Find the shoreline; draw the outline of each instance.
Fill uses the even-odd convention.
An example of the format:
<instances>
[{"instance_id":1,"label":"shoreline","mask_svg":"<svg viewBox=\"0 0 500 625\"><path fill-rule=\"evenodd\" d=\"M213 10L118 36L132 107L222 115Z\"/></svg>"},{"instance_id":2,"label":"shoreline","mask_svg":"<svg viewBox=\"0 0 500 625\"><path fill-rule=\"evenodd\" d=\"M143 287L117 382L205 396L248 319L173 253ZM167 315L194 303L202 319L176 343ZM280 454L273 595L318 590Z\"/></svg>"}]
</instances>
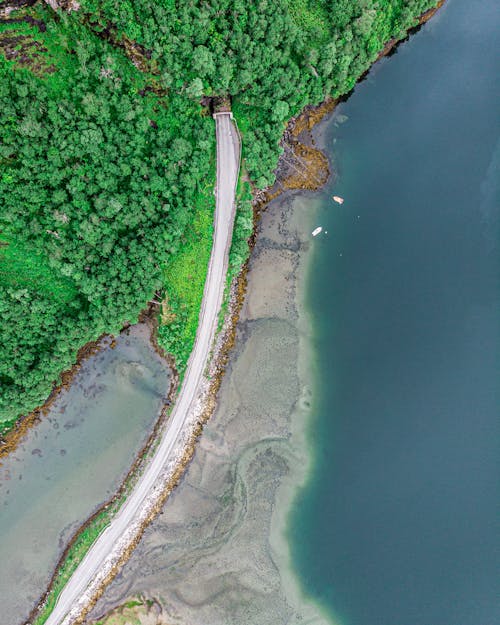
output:
<instances>
[{"instance_id":1,"label":"shoreline","mask_svg":"<svg viewBox=\"0 0 500 625\"><path fill-rule=\"evenodd\" d=\"M295 503L300 492L312 477L314 455L309 438L313 417L309 401L315 394L315 380L316 354L312 342L314 328L312 318L312 311L308 308L305 293L305 287L313 265L314 255L310 253L301 257L296 280L296 293L300 294L295 301L298 318L297 325L299 332L298 370L302 393L297 406L290 417L292 434L290 441L293 461L291 473L285 477L278 489L271 521L270 542L272 552L279 571L286 597L297 608L302 609L304 616L304 625L339 625L340 620L325 608L321 603L305 593L298 572L295 568L287 535ZM289 133L298 143L305 138L310 141L314 149L322 153L321 148L317 148L311 131L323 122L326 122L338 104L347 100L355 89L340 98L327 100L316 107L308 106L295 118L288 123L284 138ZM407 31L405 38L391 40L386 45L370 68L359 80L363 79L378 61L394 53L398 46L403 44L427 22L431 19L447 0L439 0L437 5L423 13L418 19L418 24ZM294 188L282 188L276 193L277 182L271 187L270 198L262 202L261 210L265 210L266 204ZM303 189L297 196L303 195L306 190L318 190L322 186ZM313 227L313 217L308 226ZM264 193L270 192L267 188Z\"/></svg>"},{"instance_id":2,"label":"shoreline","mask_svg":"<svg viewBox=\"0 0 500 625\"><path fill-rule=\"evenodd\" d=\"M294 288L295 292L294 304L297 316L298 343L297 370L301 390L299 398L290 418L290 434L289 444L291 461L289 474L285 475L277 491L271 520L269 540L273 558L277 565L285 596L302 616L304 625L339 625L323 607L304 592L292 559L291 546L287 535L291 516L298 495L310 478L314 462L314 453L309 436L314 414L316 354L313 345L314 326L311 312L307 305L305 294L305 286L314 261L314 252L311 248L304 254L299 254ZM307 232L313 227L316 214L315 208L304 217L307 221Z\"/></svg>"},{"instance_id":3,"label":"shoreline","mask_svg":"<svg viewBox=\"0 0 500 625\"><path fill-rule=\"evenodd\" d=\"M199 411L190 427L184 454L176 461L170 476L163 483L162 492L144 518L139 529L135 528L136 536L130 541L95 595L95 599L85 612L87 613L110 581L129 557L147 526L160 510L166 499L177 484L194 454L195 447L204 425L213 412L216 404L216 396L222 380L236 334L237 321L245 298L248 258L231 286L226 319L218 336L209 367L209 376L202 394L198 401ZM291 119L284 132L282 140L292 137L301 157L300 150L305 149L308 154L313 178L317 178L318 170L325 179L321 182L308 180L311 186L290 186L297 182L297 176L278 178L272 187L256 193L253 200L254 218L254 229L250 238L249 254L254 246L260 213L264 210L269 202L290 190L317 190L325 184L330 174L327 160L323 153L308 143L312 128L332 113L337 104L350 96L352 91L341 98L326 100L318 106L308 106L296 117ZM38 614L53 587L61 565L78 537L95 519L97 515L122 496L131 483L139 476L143 464L154 445L170 411L166 404L144 448L136 458L119 491L77 530L67 547L54 572L50 585L35 609L31 613L28 622ZM80 359L71 369L60 375L70 374L69 380L65 379L53 391L45 404L22 419L22 423L36 413L33 422L28 422L19 437L18 441L38 419L61 390L69 385L80 364ZM430 19L446 0L441 0L435 8L430 9L420 16L418 24L407 31L406 37ZM171 365L171 360L157 344L154 333L158 325L154 321L151 330L151 341L155 351ZM296 484L289 508L282 518L287 518L296 494L307 480L311 462L310 456L307 469L300 484ZM386 56L405 39L389 41L374 63ZM288 583L302 596L297 577ZM306 429L311 424L304 424L301 433L302 440L306 441ZM84 346L81 350L98 343L92 342ZM174 388L175 395L177 386L173 383L168 397ZM308 368L304 365L302 373ZM95 352L89 352L84 358ZM306 319L305 324L311 326ZM103 335L100 340L109 335ZM81 622L82 616L76 622ZM17 421L13 428L17 428Z\"/></svg>"},{"instance_id":4,"label":"shoreline","mask_svg":"<svg viewBox=\"0 0 500 625\"><path fill-rule=\"evenodd\" d=\"M71 385L75 376L80 369L83 362L93 355L99 352L103 347L103 343L107 338L111 339L109 347L113 348L113 343L114 339L113 335L104 333L99 336L96 340L90 341L83 345L77 352L75 363L69 368L59 374L60 383L55 382L53 388L45 402L30 412L25 415L21 416L13 422L9 422L2 430L0 436L0 465L1 459L13 453L29 430L39 422L41 418L45 416L52 405L62 391L68 389Z\"/></svg>"}]
</instances>

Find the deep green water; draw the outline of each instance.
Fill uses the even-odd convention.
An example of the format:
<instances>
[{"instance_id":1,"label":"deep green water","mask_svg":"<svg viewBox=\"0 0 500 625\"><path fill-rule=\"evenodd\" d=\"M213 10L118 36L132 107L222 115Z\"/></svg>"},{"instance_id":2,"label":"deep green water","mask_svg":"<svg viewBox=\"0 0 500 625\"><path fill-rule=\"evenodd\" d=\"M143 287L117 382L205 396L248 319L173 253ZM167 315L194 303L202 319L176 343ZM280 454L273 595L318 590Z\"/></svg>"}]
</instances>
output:
<instances>
[{"instance_id":1,"label":"deep green water","mask_svg":"<svg viewBox=\"0 0 500 625\"><path fill-rule=\"evenodd\" d=\"M389 59L379 63L323 131L338 177L324 192L317 222L329 231L316 238L307 296L315 328L318 373L316 411L310 439L315 455L314 471L292 512L290 535L296 567L306 591L327 607L342 625L492 625L500 623L498 592L499 551L498 530L498 429L500 376L499 323L500 308L498 226L500 199L500 3L496 0L450 0L437 16ZM346 197L343 207L332 202L332 193Z\"/></svg>"}]
</instances>

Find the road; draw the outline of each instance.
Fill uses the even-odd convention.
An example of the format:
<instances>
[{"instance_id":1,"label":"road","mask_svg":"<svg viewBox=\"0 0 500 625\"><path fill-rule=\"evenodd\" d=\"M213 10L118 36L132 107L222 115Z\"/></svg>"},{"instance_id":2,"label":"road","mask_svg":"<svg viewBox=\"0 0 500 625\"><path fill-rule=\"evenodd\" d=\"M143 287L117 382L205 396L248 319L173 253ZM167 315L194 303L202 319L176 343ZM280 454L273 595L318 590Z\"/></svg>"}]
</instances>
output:
<instances>
[{"instance_id":1,"label":"road","mask_svg":"<svg viewBox=\"0 0 500 625\"><path fill-rule=\"evenodd\" d=\"M149 496L158 489L157 481L167 465L177 453L183 440L183 429L200 391L204 371L206 367L217 328L218 314L222 303L235 214L235 193L239 169L240 149L239 137L229 113L219 113L215 116L217 147L217 181L213 244L205 286L196 340L186 371L183 384L157 450L144 471L136 486L110 524L92 546L64 588L46 625L69 625L75 615L68 612L81 602L81 598L116 549L118 542L127 530L138 520L140 512Z\"/></svg>"}]
</instances>

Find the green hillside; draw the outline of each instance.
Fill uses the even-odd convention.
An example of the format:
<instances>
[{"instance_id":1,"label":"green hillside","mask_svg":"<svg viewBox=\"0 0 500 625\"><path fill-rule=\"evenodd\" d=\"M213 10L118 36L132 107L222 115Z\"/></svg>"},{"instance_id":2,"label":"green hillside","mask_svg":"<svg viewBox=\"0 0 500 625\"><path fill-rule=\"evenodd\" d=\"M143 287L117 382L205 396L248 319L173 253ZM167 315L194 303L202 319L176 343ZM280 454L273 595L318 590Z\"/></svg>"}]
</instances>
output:
<instances>
[{"instance_id":1,"label":"green hillside","mask_svg":"<svg viewBox=\"0 0 500 625\"><path fill-rule=\"evenodd\" d=\"M210 245L214 176L214 127L205 98L228 94L243 133L245 169L258 188L271 183L280 150L278 144L286 121L305 106L349 91L389 38L401 36L419 14L436 2L429 0L275 0L271 1L213 0L186 2L167 0L81 0L79 10L53 10L41 0L17 0L15 10L6 11L9 2L0 2L0 207L0 422L10 422L43 402L62 371L70 367L80 346L106 332L117 332L126 320L133 322L154 294L165 301L160 338L183 366L192 344ZM244 200L241 210L249 212L249 199ZM239 220L248 232L249 218Z\"/></svg>"}]
</instances>

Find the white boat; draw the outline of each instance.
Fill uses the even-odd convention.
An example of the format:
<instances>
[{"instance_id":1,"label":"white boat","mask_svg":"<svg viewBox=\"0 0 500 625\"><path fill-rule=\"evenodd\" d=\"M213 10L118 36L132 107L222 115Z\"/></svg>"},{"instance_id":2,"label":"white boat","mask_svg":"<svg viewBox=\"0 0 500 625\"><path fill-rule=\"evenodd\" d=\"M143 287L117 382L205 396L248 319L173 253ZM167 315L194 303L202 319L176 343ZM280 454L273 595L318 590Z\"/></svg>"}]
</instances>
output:
<instances>
[{"instance_id":1,"label":"white boat","mask_svg":"<svg viewBox=\"0 0 500 625\"><path fill-rule=\"evenodd\" d=\"M312 233L312 236L316 236L322 232L322 227L320 226L316 228L315 228Z\"/></svg>"},{"instance_id":2,"label":"white boat","mask_svg":"<svg viewBox=\"0 0 500 625\"><path fill-rule=\"evenodd\" d=\"M339 204L343 204L344 200L345 199L339 196L334 195L333 198L334 201Z\"/></svg>"}]
</instances>

